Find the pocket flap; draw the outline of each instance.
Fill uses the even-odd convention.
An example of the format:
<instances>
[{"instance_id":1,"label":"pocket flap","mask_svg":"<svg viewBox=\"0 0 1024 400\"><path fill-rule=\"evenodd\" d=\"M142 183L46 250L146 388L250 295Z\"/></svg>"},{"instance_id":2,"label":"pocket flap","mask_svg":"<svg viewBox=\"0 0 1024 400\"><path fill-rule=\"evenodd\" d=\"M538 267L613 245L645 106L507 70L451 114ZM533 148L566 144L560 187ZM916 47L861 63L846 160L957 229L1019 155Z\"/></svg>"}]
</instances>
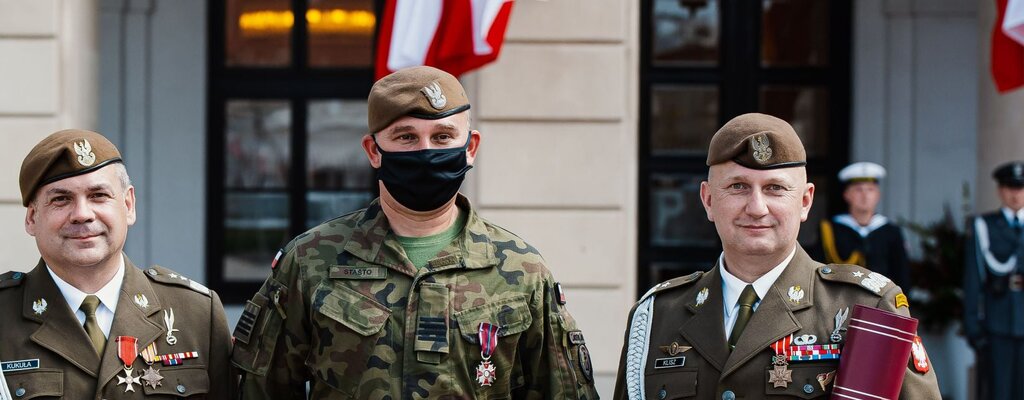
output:
<instances>
[{"instance_id":1,"label":"pocket flap","mask_svg":"<svg viewBox=\"0 0 1024 400\"><path fill-rule=\"evenodd\" d=\"M325 316L344 325L353 331L363 336L369 336L379 333L392 313L388 308L344 285L322 285L316 292L318 300L315 305L318 311Z\"/></svg>"},{"instance_id":2,"label":"pocket flap","mask_svg":"<svg viewBox=\"0 0 1024 400\"><path fill-rule=\"evenodd\" d=\"M697 368L684 367L686 368L671 369L648 374L645 377L645 391L648 398L669 400L695 396L697 393L697 383L698 372Z\"/></svg>"},{"instance_id":3,"label":"pocket flap","mask_svg":"<svg viewBox=\"0 0 1024 400\"><path fill-rule=\"evenodd\" d=\"M532 317L524 295L518 296L491 302L483 305L474 307L458 312L454 316L458 323L463 338L473 344L478 344L477 331L481 322L488 322L499 326L498 336L502 337L520 333L528 329L532 323Z\"/></svg>"},{"instance_id":4,"label":"pocket flap","mask_svg":"<svg viewBox=\"0 0 1024 400\"><path fill-rule=\"evenodd\" d=\"M10 393L18 399L30 399L40 397L63 397L63 371L56 369L36 369L28 372L14 373L8 373L4 375L6 379Z\"/></svg>"},{"instance_id":5,"label":"pocket flap","mask_svg":"<svg viewBox=\"0 0 1024 400\"><path fill-rule=\"evenodd\" d=\"M202 394L207 394L209 391L209 378L206 367L201 366L189 366L185 367L169 367L157 370L163 378L155 389L143 381L143 387L145 395L166 395L180 397L187 397Z\"/></svg>"}]
</instances>

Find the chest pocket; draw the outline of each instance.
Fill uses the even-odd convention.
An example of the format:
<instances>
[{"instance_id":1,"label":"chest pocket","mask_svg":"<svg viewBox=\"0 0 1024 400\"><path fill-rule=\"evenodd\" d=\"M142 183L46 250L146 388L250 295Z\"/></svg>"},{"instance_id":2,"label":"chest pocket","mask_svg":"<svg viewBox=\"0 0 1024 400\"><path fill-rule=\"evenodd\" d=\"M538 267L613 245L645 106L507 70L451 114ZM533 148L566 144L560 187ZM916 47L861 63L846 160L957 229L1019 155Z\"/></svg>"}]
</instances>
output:
<instances>
[{"instance_id":1,"label":"chest pocket","mask_svg":"<svg viewBox=\"0 0 1024 400\"><path fill-rule=\"evenodd\" d=\"M765 368L765 394L769 396L781 396L785 398L814 399L827 398L831 390L839 363L824 363L818 364L791 364L787 367L792 371L791 377L792 381L784 388L777 388L770 382L772 367ZM822 388L818 378L820 373L822 381L828 382L825 386L827 390ZM826 381L824 374L833 373L831 381Z\"/></svg>"},{"instance_id":2,"label":"chest pocket","mask_svg":"<svg viewBox=\"0 0 1024 400\"><path fill-rule=\"evenodd\" d=\"M386 337L385 326L392 313L388 308L344 285L334 285L329 282L323 284L315 290L314 317L315 324L309 357L316 357L310 365L315 365L317 378L336 390L352 395L357 391L359 384L368 368L370 358L375 354L378 346L383 346L386 350L390 350Z\"/></svg>"},{"instance_id":3,"label":"chest pocket","mask_svg":"<svg viewBox=\"0 0 1024 400\"><path fill-rule=\"evenodd\" d=\"M478 336L478 330L481 323L489 323L499 326L497 344L490 359L495 368L495 379L491 386L483 386L474 381L470 386L476 390L479 396L485 398L501 398L495 396L502 393L506 395L513 389L525 384L521 363L517 362L521 334L531 326L533 320L524 295L519 295L463 310L454 314L462 340L458 341L463 360L453 368L462 369L456 373L464 376L477 377L476 367L482 362L480 342Z\"/></svg>"},{"instance_id":4,"label":"chest pocket","mask_svg":"<svg viewBox=\"0 0 1024 400\"><path fill-rule=\"evenodd\" d=\"M63 397L63 372L56 369L37 369L29 372L15 373L7 373L5 376L10 392L17 399L32 399L59 398Z\"/></svg>"},{"instance_id":5,"label":"chest pocket","mask_svg":"<svg viewBox=\"0 0 1024 400\"><path fill-rule=\"evenodd\" d=\"M645 394L647 399L656 400L668 400L690 398L697 395L697 388L698 368L694 367L681 367L683 368L656 369L645 376Z\"/></svg>"},{"instance_id":6,"label":"chest pocket","mask_svg":"<svg viewBox=\"0 0 1024 400\"><path fill-rule=\"evenodd\" d=\"M155 388L148 385L143 385L144 392L147 397L152 396L163 396L167 398L205 398L209 390L209 378L206 367L200 366L193 366L191 367L168 367L160 369L159 373L163 378L160 385Z\"/></svg>"}]
</instances>

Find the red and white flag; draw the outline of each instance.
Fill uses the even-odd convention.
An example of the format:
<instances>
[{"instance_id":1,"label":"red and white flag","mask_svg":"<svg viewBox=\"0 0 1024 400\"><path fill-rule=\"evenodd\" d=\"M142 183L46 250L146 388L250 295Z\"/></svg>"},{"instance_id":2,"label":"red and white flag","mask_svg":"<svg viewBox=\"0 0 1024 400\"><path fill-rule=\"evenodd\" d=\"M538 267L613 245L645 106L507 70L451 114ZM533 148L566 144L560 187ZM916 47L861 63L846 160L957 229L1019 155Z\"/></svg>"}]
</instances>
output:
<instances>
[{"instance_id":1,"label":"red and white flag","mask_svg":"<svg viewBox=\"0 0 1024 400\"><path fill-rule=\"evenodd\" d=\"M1001 94L1024 85L1024 44L1019 43L1009 36L1004 29L1004 23L1015 18L1024 19L1019 15L1011 15L1008 11L1021 8L1015 4L1013 9L1008 10L1008 0L996 0L997 12L992 35L991 52L991 72L997 88ZM1016 4L1018 0L1010 0ZM1024 10L1015 12L1020 13Z\"/></svg>"},{"instance_id":2,"label":"red and white flag","mask_svg":"<svg viewBox=\"0 0 1024 400\"><path fill-rule=\"evenodd\" d=\"M1008 36L1020 44L1024 46L1024 0L1008 0L1002 26L1003 32Z\"/></svg>"},{"instance_id":3,"label":"red and white flag","mask_svg":"<svg viewBox=\"0 0 1024 400\"><path fill-rule=\"evenodd\" d=\"M512 0L387 0L384 9L384 16L377 43L376 75L377 79L402 68L421 65L433 66L457 76L482 66L497 59L504 39L505 32L512 9Z\"/></svg>"}]
</instances>

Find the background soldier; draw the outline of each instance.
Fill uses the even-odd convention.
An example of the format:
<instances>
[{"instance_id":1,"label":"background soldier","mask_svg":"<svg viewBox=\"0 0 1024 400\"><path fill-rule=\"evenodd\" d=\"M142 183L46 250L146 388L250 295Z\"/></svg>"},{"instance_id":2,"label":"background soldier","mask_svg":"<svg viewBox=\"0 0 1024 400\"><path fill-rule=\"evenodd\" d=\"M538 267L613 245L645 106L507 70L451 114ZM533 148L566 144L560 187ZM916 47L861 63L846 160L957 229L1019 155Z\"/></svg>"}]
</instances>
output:
<instances>
[{"instance_id":1,"label":"background soldier","mask_svg":"<svg viewBox=\"0 0 1024 400\"><path fill-rule=\"evenodd\" d=\"M217 295L199 284L158 265L141 271L122 253L128 228L135 222L135 192L117 148L98 133L81 130L64 130L48 136L32 149L23 162L19 182L26 212L25 230L34 237L42 259L30 273L9 272L0 276L0 313L5 319L0 334L0 358L9 388L16 398L57 397L66 399L175 398L186 397L223 399L230 397L229 353L231 344L222 306Z\"/></svg>"},{"instance_id":2,"label":"background soldier","mask_svg":"<svg viewBox=\"0 0 1024 400\"><path fill-rule=\"evenodd\" d=\"M839 173L839 178L845 185L843 196L849 207L849 213L836 215L830 220L822 220L820 224L820 244L816 250L816 258L827 263L856 264L891 278L895 284L903 288L909 288L911 283L905 239L900 228L891 222L884 216L876 213L876 209L881 197L878 182L885 177L885 169L878 164L867 162L858 162L843 168Z\"/></svg>"},{"instance_id":3,"label":"background soldier","mask_svg":"<svg viewBox=\"0 0 1024 400\"><path fill-rule=\"evenodd\" d=\"M616 399L717 399L816 398L830 394L839 362L835 349L843 344L850 308L859 303L909 316L906 300L900 289L883 276L856 265L823 265L811 259L797 243L800 223L806 219L813 202L814 185L806 181L806 156L802 143L788 122L763 114L743 114L726 123L712 138L708 155L709 179L701 184L701 197L709 220L714 222L724 250L713 269L660 283L645 294L631 311L615 391ZM911 399L939 399L934 372L907 368L900 398ZM801 357L801 361L788 361L791 355ZM783 356L781 364L772 359L777 355Z\"/></svg>"},{"instance_id":4,"label":"background soldier","mask_svg":"<svg viewBox=\"0 0 1024 400\"><path fill-rule=\"evenodd\" d=\"M565 297L536 250L514 235L478 216L465 197L456 194L479 149L481 134L469 128L469 102L458 79L433 67L416 67L398 71L375 82L368 99L370 133L361 141L372 166L378 171L380 197L364 209L324 223L290 241L272 263L273 273L246 307L235 331L234 363L243 370L243 398L304 399L308 380L313 398L400 399L443 398L509 398L594 399L593 373L584 338L565 307Z\"/></svg>"},{"instance_id":5,"label":"background soldier","mask_svg":"<svg viewBox=\"0 0 1024 400\"><path fill-rule=\"evenodd\" d=\"M1001 209L975 217L969 225L966 247L964 288L965 294L965 316L964 327L968 340L978 356L979 386L989 391L979 398L1004 399L1024 399L1024 387L1019 380L1024 373L1024 266L1024 246L1021 231L1024 214L1024 162L1010 162L997 168L992 175L998 182L997 192L1002 204Z\"/></svg>"}]
</instances>

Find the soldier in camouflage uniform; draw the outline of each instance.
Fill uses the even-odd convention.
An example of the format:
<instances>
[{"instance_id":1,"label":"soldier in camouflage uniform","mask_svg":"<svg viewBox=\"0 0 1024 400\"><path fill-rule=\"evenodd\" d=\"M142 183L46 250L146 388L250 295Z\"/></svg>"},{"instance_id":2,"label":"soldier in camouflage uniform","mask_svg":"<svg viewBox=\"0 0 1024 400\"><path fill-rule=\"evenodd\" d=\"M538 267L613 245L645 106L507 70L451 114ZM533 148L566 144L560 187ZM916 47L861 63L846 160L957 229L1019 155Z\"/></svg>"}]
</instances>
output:
<instances>
[{"instance_id":1,"label":"soldier in camouflage uniform","mask_svg":"<svg viewBox=\"0 0 1024 400\"><path fill-rule=\"evenodd\" d=\"M363 399L507 399L511 398L596 399L590 358L583 336L565 307L565 297L537 251L515 235L481 218L457 191L476 154L481 134L469 130L468 99L456 78L432 67L416 67L396 72L375 83L368 99L370 134L362 141L372 166L378 169L381 197L365 209L331 220L295 238L282 249L273 263L272 275L247 305L235 331L234 364L241 368L243 398L305 399L307 381L312 398Z\"/></svg>"}]
</instances>

